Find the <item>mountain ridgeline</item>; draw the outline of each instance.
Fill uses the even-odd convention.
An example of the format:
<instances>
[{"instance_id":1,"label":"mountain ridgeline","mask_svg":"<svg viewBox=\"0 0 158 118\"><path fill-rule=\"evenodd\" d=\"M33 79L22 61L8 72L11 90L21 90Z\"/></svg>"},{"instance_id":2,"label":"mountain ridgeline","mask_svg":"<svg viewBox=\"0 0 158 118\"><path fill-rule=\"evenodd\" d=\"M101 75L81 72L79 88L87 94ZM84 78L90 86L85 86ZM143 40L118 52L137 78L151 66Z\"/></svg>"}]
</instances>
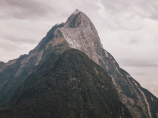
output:
<instances>
[{"instance_id":1,"label":"mountain ridgeline","mask_svg":"<svg viewBox=\"0 0 158 118\"><path fill-rule=\"evenodd\" d=\"M49 68L53 64L49 65L48 60L52 60L54 62L59 58L67 50L71 48L77 49L83 52L96 63L100 65L108 74L112 80L114 88L116 89L120 101L128 108L131 115L135 118L158 118L158 99L151 93L147 90L141 87L139 83L135 80L124 70L119 67L119 65L110 53L103 49L101 42L96 29L93 24L90 20L82 11L76 10L68 19L66 22L58 25L55 25L47 34L37 46L36 48L31 51L28 55L21 55L18 59L5 63L1 62L0 65L0 106L9 106L13 105L15 111L17 107L14 105L20 105L20 99L22 104L22 100L26 99L21 97L26 95L23 94L33 85L35 86L37 81L45 81L40 77L41 73L47 73L47 71L43 69L44 64L48 64ZM120 114L120 108L115 111L118 111L116 116L124 117ZM79 115L81 116L89 112L88 111L85 113ZM98 96L102 96L101 92ZM91 102L97 98L95 97ZM104 82L101 84L107 84ZM43 78L47 77L42 76ZM98 105L100 104L98 101ZM110 109L110 107L106 108ZM33 78L35 79L28 79ZM23 86L21 85L26 84ZM109 105L106 103L107 106ZM102 113L101 111L98 112Z\"/></svg>"},{"instance_id":2,"label":"mountain ridgeline","mask_svg":"<svg viewBox=\"0 0 158 118\"><path fill-rule=\"evenodd\" d=\"M55 63L53 60L49 59L38 69L32 73L18 89L18 93L23 93L18 100L15 105L10 108L4 108L0 112L0 116L6 118L28 117L29 118L46 118L44 117L52 118L50 117L57 118L107 118L132 118L132 117L129 111L120 101L116 91L113 86L111 77L105 72L105 70L93 61L86 55L82 52L78 50L74 49L69 49L63 53ZM24 86L29 87L23 92Z\"/></svg>"}]
</instances>

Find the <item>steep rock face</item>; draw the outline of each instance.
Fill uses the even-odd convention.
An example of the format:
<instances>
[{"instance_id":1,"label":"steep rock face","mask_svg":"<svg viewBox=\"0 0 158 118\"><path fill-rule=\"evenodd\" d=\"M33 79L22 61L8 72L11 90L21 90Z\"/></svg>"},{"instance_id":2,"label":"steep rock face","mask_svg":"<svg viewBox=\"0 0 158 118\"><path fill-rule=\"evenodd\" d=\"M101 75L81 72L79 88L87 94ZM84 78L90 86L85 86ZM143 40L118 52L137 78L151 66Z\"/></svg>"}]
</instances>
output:
<instances>
[{"instance_id":1,"label":"steep rock face","mask_svg":"<svg viewBox=\"0 0 158 118\"><path fill-rule=\"evenodd\" d=\"M5 64L4 62L0 62L0 69L2 69Z\"/></svg>"},{"instance_id":2,"label":"steep rock face","mask_svg":"<svg viewBox=\"0 0 158 118\"><path fill-rule=\"evenodd\" d=\"M98 34L93 24L87 16L83 13L77 10L76 10L68 19L65 24L64 27L58 29L63 33L63 34L66 40L71 48L75 48L80 50L84 52L92 58L95 62L99 64L99 59L98 55L103 48L100 41Z\"/></svg>"},{"instance_id":3,"label":"steep rock face","mask_svg":"<svg viewBox=\"0 0 158 118\"><path fill-rule=\"evenodd\" d=\"M140 118L153 118L158 117L158 99L153 95L149 92L143 89L127 72L120 68L118 64L111 54L104 50L101 44L100 39L96 30L93 24L87 16L83 13L77 10L67 19L66 23L54 26L43 39L36 48L29 53L29 55L25 55L17 59L16 63L11 66L7 67L3 72L0 72L0 87L2 88L0 92L0 105L2 105L4 99L9 99L15 89L22 84L22 83L26 78L40 63L44 62L44 60L48 58L50 53L54 52L54 56L62 54L62 52L69 48L73 48L78 49L84 52L94 61L105 69L111 77L113 81L113 84L117 91L121 101L125 104L130 111L133 117ZM12 83L12 88L7 87L11 85L8 83ZM17 84L18 80L20 82ZM34 61L29 60L33 59Z\"/></svg>"},{"instance_id":4,"label":"steep rock face","mask_svg":"<svg viewBox=\"0 0 158 118\"><path fill-rule=\"evenodd\" d=\"M71 48L75 48L80 50L84 52L92 59L97 63L101 65L109 74L112 77L113 83L115 87L118 92L120 99L124 105L125 104L128 107L133 117L142 118L151 118L157 116L158 111L157 110L158 106L156 106L158 100L154 95L150 95L150 97L155 98L155 101L152 101L148 99L147 100L149 92L144 93L142 88L127 72L120 68L118 64L111 54L104 50L100 42L100 40L97 32L94 26L89 19L85 14L77 10L68 18L68 19L65 24L64 27L59 28L59 29L63 34L68 43ZM152 103L156 103L155 105ZM152 108L154 105L154 109Z\"/></svg>"},{"instance_id":5,"label":"steep rock face","mask_svg":"<svg viewBox=\"0 0 158 118\"><path fill-rule=\"evenodd\" d=\"M89 58L87 55L80 51L75 49L69 49L64 52L54 64L54 60L50 60L55 57L52 54L49 59L43 64L36 70L26 79L19 89L19 93L26 86L28 86L28 82L31 81L30 85L27 90L23 93L18 101L15 106L1 110L0 109L0 114L1 118L15 118L19 117L24 118L22 117L35 118L46 118L44 117L51 118L133 118L128 110L120 101L116 91L112 85L112 81L109 75L105 71L105 70Z\"/></svg>"},{"instance_id":6,"label":"steep rock face","mask_svg":"<svg viewBox=\"0 0 158 118\"><path fill-rule=\"evenodd\" d=\"M17 87L22 84L25 78L32 72L34 68L39 62L41 58L41 56L43 53L43 51L39 51L41 52L37 52L30 55L24 55L17 59L15 63L10 65L5 68L3 68L3 69L0 73L0 107L7 99L8 101L11 95Z\"/></svg>"},{"instance_id":7,"label":"steep rock face","mask_svg":"<svg viewBox=\"0 0 158 118\"><path fill-rule=\"evenodd\" d=\"M15 63L16 61L16 59L12 60L8 61L10 62L4 63L5 62L0 62L0 72L4 70L6 68L8 67L6 66L9 66Z\"/></svg>"},{"instance_id":8,"label":"steep rock face","mask_svg":"<svg viewBox=\"0 0 158 118\"><path fill-rule=\"evenodd\" d=\"M21 56L17 59L9 62L5 64L3 64L3 68L1 65L0 72L0 106L4 105L10 98L14 92L24 81L33 71L36 67L46 59L48 58L50 53L54 52L54 55L62 54L62 52L69 48L68 44L67 43L64 39L60 31L56 30L58 28L63 26L63 24L59 24L61 25L55 25L47 34L38 45L36 48L31 51L30 52L28 55L23 55Z\"/></svg>"}]
</instances>

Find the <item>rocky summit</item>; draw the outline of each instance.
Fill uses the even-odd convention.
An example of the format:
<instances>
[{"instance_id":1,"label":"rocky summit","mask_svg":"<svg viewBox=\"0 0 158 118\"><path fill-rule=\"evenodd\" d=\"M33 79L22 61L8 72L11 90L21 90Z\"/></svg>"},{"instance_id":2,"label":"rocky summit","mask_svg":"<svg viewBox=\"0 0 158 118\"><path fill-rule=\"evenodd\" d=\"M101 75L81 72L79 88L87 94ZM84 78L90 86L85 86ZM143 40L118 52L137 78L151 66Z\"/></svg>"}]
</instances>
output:
<instances>
[{"instance_id":1,"label":"rocky summit","mask_svg":"<svg viewBox=\"0 0 158 118\"><path fill-rule=\"evenodd\" d=\"M119 67L119 65L114 58L110 53L103 49L101 42L96 29L91 21L82 11L76 10L68 19L65 23L60 24L53 27L41 41L36 48L31 51L28 55L23 55L21 56L13 62L9 64L1 64L0 67L0 106L13 105L22 94L18 94L15 98L15 93L22 84L30 74L40 67L51 55L51 60L57 60L62 54L62 53L68 49L73 48L77 49L85 53L90 58L104 69L112 79L113 84L118 94L120 100L129 110L131 114L134 118L158 118L158 99L151 93L147 90L141 87L139 83L134 79L124 70Z\"/></svg>"}]
</instances>

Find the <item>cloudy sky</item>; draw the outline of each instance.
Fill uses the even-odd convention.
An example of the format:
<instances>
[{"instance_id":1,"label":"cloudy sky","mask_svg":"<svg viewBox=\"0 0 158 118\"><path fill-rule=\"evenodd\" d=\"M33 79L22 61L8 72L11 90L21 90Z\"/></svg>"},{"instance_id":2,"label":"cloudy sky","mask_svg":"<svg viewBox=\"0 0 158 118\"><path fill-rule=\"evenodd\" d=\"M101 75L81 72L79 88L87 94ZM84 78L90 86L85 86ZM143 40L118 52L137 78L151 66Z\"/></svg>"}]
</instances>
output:
<instances>
[{"instance_id":1,"label":"cloudy sky","mask_svg":"<svg viewBox=\"0 0 158 118\"><path fill-rule=\"evenodd\" d=\"M67 19L76 8L88 15L94 24L97 29L103 45L105 49L113 55L121 67L124 69L145 88L146 88L158 97L158 0L61 0L43 0L45 1L37 0L0 0L0 61L6 62L12 59L18 58L22 54L26 54L37 45L40 40L44 37L51 27L58 23L65 22Z\"/></svg>"}]
</instances>

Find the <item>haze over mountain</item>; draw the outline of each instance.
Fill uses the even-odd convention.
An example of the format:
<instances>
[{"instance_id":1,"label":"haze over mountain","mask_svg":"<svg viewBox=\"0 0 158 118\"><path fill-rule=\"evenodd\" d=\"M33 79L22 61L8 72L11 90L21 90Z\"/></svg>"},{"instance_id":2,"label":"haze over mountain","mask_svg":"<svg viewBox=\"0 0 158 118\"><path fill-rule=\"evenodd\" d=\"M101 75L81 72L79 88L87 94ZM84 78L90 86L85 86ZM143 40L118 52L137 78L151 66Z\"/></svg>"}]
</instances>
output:
<instances>
[{"instance_id":1,"label":"haze over mountain","mask_svg":"<svg viewBox=\"0 0 158 118\"><path fill-rule=\"evenodd\" d=\"M64 51L70 48L74 48L82 51L90 57L93 61L102 66L112 79L113 84L117 91L120 99L123 104L128 108L133 117L144 118L154 118L158 117L158 100L155 96L145 89L142 88L139 83L130 76L127 72L120 68L118 64L111 54L104 50L97 32L93 24L87 16L83 13L78 10L76 10L68 19L65 23L62 23L54 26L41 41L36 48L30 51L29 55L24 55L17 59L13 61L13 63L8 66L4 66L0 73L0 80L1 84L0 85L1 89L0 93L1 105L12 97L7 105L16 103L21 94L17 97L18 90L17 88L21 85L32 72L40 66L40 64L44 63L49 56L52 55L52 60L56 60ZM14 90L16 90L14 95Z\"/></svg>"}]
</instances>

